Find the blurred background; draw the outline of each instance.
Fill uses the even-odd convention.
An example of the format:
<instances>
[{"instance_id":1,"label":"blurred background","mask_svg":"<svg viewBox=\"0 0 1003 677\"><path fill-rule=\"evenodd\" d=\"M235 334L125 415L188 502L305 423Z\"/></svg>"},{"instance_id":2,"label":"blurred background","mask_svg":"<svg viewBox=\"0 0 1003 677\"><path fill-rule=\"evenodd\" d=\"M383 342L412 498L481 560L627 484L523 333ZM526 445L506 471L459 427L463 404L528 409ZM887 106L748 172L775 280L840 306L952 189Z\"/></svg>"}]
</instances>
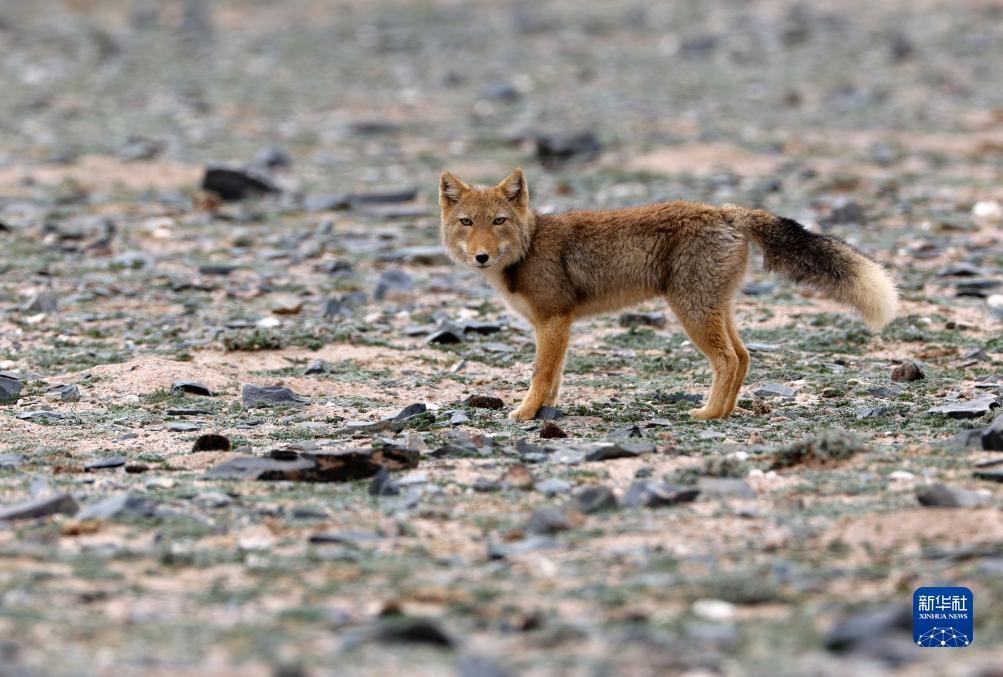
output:
<instances>
[{"instance_id":1,"label":"blurred background","mask_svg":"<svg viewBox=\"0 0 1003 677\"><path fill-rule=\"evenodd\" d=\"M33 0L0 2L0 516L0 568L0 674L403 674L776 675L945 674L998 676L1003 622L1003 526L990 399L1003 392L1003 0L532 0ZM627 205L679 198L758 205L848 240L890 267L903 293L902 316L877 335L832 301L763 274L757 253L735 305L742 336L755 353L739 416L704 424L686 414L710 389L708 365L661 302L581 322L574 330L555 435L504 418L526 390L535 348L531 328L505 310L481 275L448 262L439 243L438 176L446 167L469 181L496 182L518 164L526 168L533 205L542 209ZM241 454L287 458L298 449L389 444L421 455L417 470L355 482L207 480L205 474ZM917 653L909 629L913 588L958 581L975 591L977 641L965 651ZM626 497L660 482L700 486L694 504L639 507ZM583 462L592 442L628 438L659 452ZM286 407L260 407L264 385L281 385ZM951 485L919 498L933 481Z\"/></svg>"},{"instance_id":2,"label":"blurred background","mask_svg":"<svg viewBox=\"0 0 1003 677\"><path fill-rule=\"evenodd\" d=\"M298 187L415 183L434 188L437 171L446 166L473 179L493 179L515 164L524 163L549 199L635 201L668 196L758 200L776 190L782 162L807 160L799 171L879 170L890 165L941 171L954 154L998 164L999 147L980 148L978 140L957 135L999 130L1003 97L1003 4L986 1L793 2L784 0L644 3L635 0L506 2L440 0L329 2L306 0L43 0L0 7L2 167L30 162L71 164L88 154L112 155L124 161L157 160L182 164L249 160L272 148L294 160ZM588 178L603 173L647 173L691 178L719 174L710 184L646 182L615 187ZM592 162L559 182L533 170L567 158ZM162 187L173 181L159 175L148 180ZM736 178L768 177L747 185Z\"/></svg>"}]
</instances>

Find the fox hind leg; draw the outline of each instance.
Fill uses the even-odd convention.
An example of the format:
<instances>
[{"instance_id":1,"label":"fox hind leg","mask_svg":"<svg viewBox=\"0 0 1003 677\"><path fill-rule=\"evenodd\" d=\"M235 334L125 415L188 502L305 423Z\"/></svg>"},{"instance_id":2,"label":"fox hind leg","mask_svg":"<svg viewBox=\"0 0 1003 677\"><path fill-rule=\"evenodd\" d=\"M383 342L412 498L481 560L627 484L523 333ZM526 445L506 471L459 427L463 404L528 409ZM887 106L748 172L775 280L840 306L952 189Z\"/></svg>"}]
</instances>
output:
<instances>
[{"instance_id":1,"label":"fox hind leg","mask_svg":"<svg viewBox=\"0 0 1003 677\"><path fill-rule=\"evenodd\" d=\"M748 353L741 341L735 342L736 334L729 307L705 313L686 313L674 308L687 334L698 348L709 360L713 374L711 391L707 404L702 408L691 410L690 415L703 420L725 417L733 412L748 366Z\"/></svg>"},{"instance_id":2,"label":"fox hind leg","mask_svg":"<svg viewBox=\"0 0 1003 677\"><path fill-rule=\"evenodd\" d=\"M738 333L735 325L733 311L729 309L726 316L726 324L733 348L738 358L738 371L735 380L732 385L732 389L728 407L729 413L733 412L737 405L738 398L743 384L748 374L750 363L750 354Z\"/></svg>"}]
</instances>

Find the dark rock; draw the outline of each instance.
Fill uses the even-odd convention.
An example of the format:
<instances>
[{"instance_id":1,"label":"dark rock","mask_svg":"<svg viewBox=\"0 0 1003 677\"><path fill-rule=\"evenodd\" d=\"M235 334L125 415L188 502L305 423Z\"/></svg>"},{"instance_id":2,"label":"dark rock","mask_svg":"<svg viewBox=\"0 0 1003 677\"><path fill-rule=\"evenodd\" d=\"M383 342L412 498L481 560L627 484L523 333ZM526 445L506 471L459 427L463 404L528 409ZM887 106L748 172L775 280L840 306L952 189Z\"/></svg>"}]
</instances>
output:
<instances>
[{"instance_id":1,"label":"dark rock","mask_svg":"<svg viewBox=\"0 0 1003 677\"><path fill-rule=\"evenodd\" d=\"M414 285L411 276L402 270L393 268L384 271L381 275L374 290L374 298L379 301L384 300L389 293L393 293L409 295L414 291Z\"/></svg>"},{"instance_id":2,"label":"dark rock","mask_svg":"<svg viewBox=\"0 0 1003 677\"><path fill-rule=\"evenodd\" d=\"M621 458L635 458L645 454L653 453L656 448L654 444L646 440L641 440L634 442L623 441L612 443L602 443L596 444L592 450L586 453L585 461L602 461Z\"/></svg>"},{"instance_id":3,"label":"dark rock","mask_svg":"<svg viewBox=\"0 0 1003 677\"><path fill-rule=\"evenodd\" d=\"M58 307L58 300L55 294L48 292L42 292L32 296L28 301L18 306L18 310L25 313L54 313Z\"/></svg>"},{"instance_id":4,"label":"dark rock","mask_svg":"<svg viewBox=\"0 0 1003 677\"><path fill-rule=\"evenodd\" d=\"M308 542L322 544L337 544L356 545L375 542L383 539L382 535L376 532L356 531L343 531L339 532L322 532L311 535Z\"/></svg>"},{"instance_id":5,"label":"dark rock","mask_svg":"<svg viewBox=\"0 0 1003 677\"><path fill-rule=\"evenodd\" d=\"M412 187L403 189L363 192L357 192L350 195L350 203L352 207L367 205L376 205L401 203L414 201L418 193L418 188Z\"/></svg>"},{"instance_id":6,"label":"dark rock","mask_svg":"<svg viewBox=\"0 0 1003 677\"><path fill-rule=\"evenodd\" d=\"M470 332L482 335L488 335L500 332L502 328L498 323L486 321L464 320L462 323L464 333Z\"/></svg>"},{"instance_id":7,"label":"dark rock","mask_svg":"<svg viewBox=\"0 0 1003 677\"><path fill-rule=\"evenodd\" d=\"M539 535L530 536L520 541L508 543L499 543L493 540L489 540L488 545L488 558L492 560L500 560L543 549L551 549L559 547L559 543L549 536Z\"/></svg>"},{"instance_id":8,"label":"dark rock","mask_svg":"<svg viewBox=\"0 0 1003 677\"><path fill-rule=\"evenodd\" d=\"M205 474L205 479L227 479L271 481L276 480L319 482L339 482L365 479L375 476L383 469L394 471L418 466L419 452L411 450L383 448L361 448L330 451L305 451L288 460L258 457L238 457L213 468Z\"/></svg>"},{"instance_id":9,"label":"dark rock","mask_svg":"<svg viewBox=\"0 0 1003 677\"><path fill-rule=\"evenodd\" d=\"M898 386L875 386L866 389L866 391L870 396L887 399L890 398L895 398L903 392L902 388Z\"/></svg>"},{"instance_id":10,"label":"dark rock","mask_svg":"<svg viewBox=\"0 0 1003 677\"><path fill-rule=\"evenodd\" d=\"M202 190L217 194L223 201L238 201L250 197L279 192L278 188L269 178L251 170L217 167L207 167L201 185Z\"/></svg>"},{"instance_id":11,"label":"dark rock","mask_svg":"<svg viewBox=\"0 0 1003 677\"><path fill-rule=\"evenodd\" d=\"M672 485L650 480L640 480L631 484L622 500L622 505L629 508L669 506L681 503L694 501L698 496L700 492L698 488Z\"/></svg>"},{"instance_id":12,"label":"dark rock","mask_svg":"<svg viewBox=\"0 0 1003 677\"><path fill-rule=\"evenodd\" d=\"M325 360L319 358L315 358L308 363L304 370L304 375L308 375L329 373L333 370L333 366Z\"/></svg>"},{"instance_id":13,"label":"dark rock","mask_svg":"<svg viewBox=\"0 0 1003 677\"><path fill-rule=\"evenodd\" d=\"M485 478L477 478L471 488L476 492L481 493L488 493L500 491L503 485L499 482Z\"/></svg>"},{"instance_id":14,"label":"dark rock","mask_svg":"<svg viewBox=\"0 0 1003 677\"><path fill-rule=\"evenodd\" d=\"M768 294L776 289L777 283L770 281L765 281L763 282L751 283L742 288L742 292L747 295L758 296Z\"/></svg>"},{"instance_id":15,"label":"dark rock","mask_svg":"<svg viewBox=\"0 0 1003 677\"><path fill-rule=\"evenodd\" d=\"M983 431L982 429L973 429L971 430L963 430L957 433L944 443L948 449L963 451L969 449L979 449L981 446L981 438Z\"/></svg>"},{"instance_id":16,"label":"dark rock","mask_svg":"<svg viewBox=\"0 0 1003 677\"><path fill-rule=\"evenodd\" d=\"M171 390L171 394L176 396L186 394L184 393L210 397L214 395L209 388L201 383L189 381L177 381L172 384Z\"/></svg>"},{"instance_id":17,"label":"dark rock","mask_svg":"<svg viewBox=\"0 0 1003 677\"><path fill-rule=\"evenodd\" d=\"M83 467L88 470L110 469L124 466L126 462L126 458L122 456L112 456L98 459L89 463Z\"/></svg>"},{"instance_id":18,"label":"dark rock","mask_svg":"<svg viewBox=\"0 0 1003 677\"><path fill-rule=\"evenodd\" d=\"M829 650L838 652L854 650L876 637L887 637L910 632L912 627L912 616L910 608L906 605L894 604L850 615L838 622L825 637L825 645Z\"/></svg>"},{"instance_id":19,"label":"dark rock","mask_svg":"<svg viewBox=\"0 0 1003 677\"><path fill-rule=\"evenodd\" d=\"M882 416L895 410L894 407L887 405L879 405L875 406L858 408L856 411L856 419L861 420L867 418Z\"/></svg>"},{"instance_id":20,"label":"dark rock","mask_svg":"<svg viewBox=\"0 0 1003 677\"><path fill-rule=\"evenodd\" d=\"M170 422L166 424L166 429L171 432L192 432L197 430L200 428L200 424L186 422Z\"/></svg>"},{"instance_id":21,"label":"dark rock","mask_svg":"<svg viewBox=\"0 0 1003 677\"><path fill-rule=\"evenodd\" d=\"M974 473L974 478L988 481L1003 482L1003 470L996 469L998 470L976 470Z\"/></svg>"},{"instance_id":22,"label":"dark rock","mask_svg":"<svg viewBox=\"0 0 1003 677\"><path fill-rule=\"evenodd\" d=\"M428 619L413 617L389 617L381 620L375 634L378 641L390 644L422 644L450 648L454 646L455 640L436 623Z\"/></svg>"},{"instance_id":23,"label":"dark rock","mask_svg":"<svg viewBox=\"0 0 1003 677\"><path fill-rule=\"evenodd\" d=\"M754 391L754 395L765 398L770 397L793 398L797 392L792 388L780 383L767 383Z\"/></svg>"},{"instance_id":24,"label":"dark rock","mask_svg":"<svg viewBox=\"0 0 1003 677\"><path fill-rule=\"evenodd\" d=\"M352 309L365 304L367 297L364 292L356 292L340 296L342 297L328 299L324 304L322 310L323 317L351 316Z\"/></svg>"},{"instance_id":25,"label":"dark rock","mask_svg":"<svg viewBox=\"0 0 1003 677\"><path fill-rule=\"evenodd\" d=\"M387 417L375 422L358 422L350 421L346 423L345 430L349 432L377 432L390 431L399 432L405 429L415 417L427 411L427 406L421 402L406 407L394 416Z\"/></svg>"},{"instance_id":26,"label":"dark rock","mask_svg":"<svg viewBox=\"0 0 1003 677\"><path fill-rule=\"evenodd\" d=\"M955 419L978 418L988 413L994 408L999 406L998 397L993 395L987 395L974 400L953 403L932 408L928 410L928 413L934 413L943 414Z\"/></svg>"},{"instance_id":27,"label":"dark rock","mask_svg":"<svg viewBox=\"0 0 1003 677\"><path fill-rule=\"evenodd\" d=\"M156 508L156 503L148 499L125 493L85 504L75 516L80 520L104 520L127 516L132 517L149 517L154 515Z\"/></svg>"},{"instance_id":28,"label":"dark rock","mask_svg":"<svg viewBox=\"0 0 1003 677\"><path fill-rule=\"evenodd\" d=\"M164 144L160 141L139 135L130 135L117 150L118 157L126 162L134 162L151 160L157 157L164 150Z\"/></svg>"},{"instance_id":29,"label":"dark rock","mask_svg":"<svg viewBox=\"0 0 1003 677\"><path fill-rule=\"evenodd\" d=\"M581 525L584 521L583 515L574 510L567 510L559 508L548 508L535 511L530 517L525 530L527 534L540 535L550 535L569 530Z\"/></svg>"},{"instance_id":30,"label":"dark rock","mask_svg":"<svg viewBox=\"0 0 1003 677\"><path fill-rule=\"evenodd\" d=\"M612 431L606 435L606 440L610 441L623 440L634 438L643 438L644 434L640 427L640 426L633 424Z\"/></svg>"},{"instance_id":31,"label":"dark rock","mask_svg":"<svg viewBox=\"0 0 1003 677\"><path fill-rule=\"evenodd\" d=\"M281 405L302 405L309 404L309 399L295 394L290 388L279 386L258 386L250 384L244 384L242 389L241 402L246 407L263 407Z\"/></svg>"},{"instance_id":32,"label":"dark rock","mask_svg":"<svg viewBox=\"0 0 1003 677\"><path fill-rule=\"evenodd\" d=\"M239 268L239 266L235 264L206 264L198 266L198 271L200 275L226 277Z\"/></svg>"},{"instance_id":33,"label":"dark rock","mask_svg":"<svg viewBox=\"0 0 1003 677\"><path fill-rule=\"evenodd\" d=\"M201 435L197 438L193 446L192 452L211 451L230 451L232 447L230 440L223 435L210 433Z\"/></svg>"},{"instance_id":34,"label":"dark rock","mask_svg":"<svg viewBox=\"0 0 1003 677\"><path fill-rule=\"evenodd\" d=\"M666 326L667 320L665 313L661 311L655 311L646 313L636 312L630 312L622 313L619 317L619 326L624 327L648 326L661 328Z\"/></svg>"},{"instance_id":35,"label":"dark rock","mask_svg":"<svg viewBox=\"0 0 1003 677\"><path fill-rule=\"evenodd\" d=\"M212 415L212 411L204 409L190 408L169 408L164 411L167 416L205 416Z\"/></svg>"},{"instance_id":36,"label":"dark rock","mask_svg":"<svg viewBox=\"0 0 1003 677\"><path fill-rule=\"evenodd\" d=\"M907 361L896 366L893 370L891 376L891 380L895 382L909 382L924 379L925 375L919 363L912 361Z\"/></svg>"},{"instance_id":37,"label":"dark rock","mask_svg":"<svg viewBox=\"0 0 1003 677\"><path fill-rule=\"evenodd\" d=\"M927 507L942 507L965 508L979 507L990 504L990 497L979 492L969 491L941 484L936 484L920 489L917 493L917 498L920 504Z\"/></svg>"},{"instance_id":38,"label":"dark rock","mask_svg":"<svg viewBox=\"0 0 1003 677\"><path fill-rule=\"evenodd\" d=\"M452 411L449 421L449 425L460 425L465 424L470 422L470 418L466 414L465 412L459 411Z\"/></svg>"},{"instance_id":39,"label":"dark rock","mask_svg":"<svg viewBox=\"0 0 1003 677\"><path fill-rule=\"evenodd\" d=\"M536 155L544 163L562 162L577 157L589 159L599 154L601 145L596 135L591 132L582 132L571 134L564 134L542 135L536 137Z\"/></svg>"},{"instance_id":40,"label":"dark rock","mask_svg":"<svg viewBox=\"0 0 1003 677\"><path fill-rule=\"evenodd\" d=\"M48 391L51 395L55 395L60 401L68 403L79 402L81 398L81 392L79 387L73 383L68 385L58 385L51 387Z\"/></svg>"},{"instance_id":41,"label":"dark rock","mask_svg":"<svg viewBox=\"0 0 1003 677\"><path fill-rule=\"evenodd\" d=\"M745 347L751 352L756 353L771 353L780 351L780 346L776 344L772 344L752 342L745 343Z\"/></svg>"},{"instance_id":42,"label":"dark rock","mask_svg":"<svg viewBox=\"0 0 1003 677\"><path fill-rule=\"evenodd\" d=\"M403 408L394 418L396 420L405 420L426 412L428 411L427 405L423 403L413 403Z\"/></svg>"},{"instance_id":43,"label":"dark rock","mask_svg":"<svg viewBox=\"0 0 1003 677\"><path fill-rule=\"evenodd\" d=\"M394 260L398 260L413 264L431 266L444 265L448 265L452 262L440 245L432 246L414 246L397 249L393 254Z\"/></svg>"},{"instance_id":44,"label":"dark rock","mask_svg":"<svg viewBox=\"0 0 1003 677\"><path fill-rule=\"evenodd\" d=\"M605 486L599 485L584 488L574 495L574 502L576 506L582 513L590 514L602 511L615 509L617 506L616 496L612 490Z\"/></svg>"},{"instance_id":45,"label":"dark rock","mask_svg":"<svg viewBox=\"0 0 1003 677\"><path fill-rule=\"evenodd\" d=\"M534 489L548 497L551 497L568 492L572 485L567 481L556 478L549 478L536 483L535 482Z\"/></svg>"},{"instance_id":46,"label":"dark rock","mask_svg":"<svg viewBox=\"0 0 1003 677\"><path fill-rule=\"evenodd\" d=\"M392 479L390 473L383 467L371 481L368 487L368 493L372 496L388 496L399 495L401 491L399 484Z\"/></svg>"},{"instance_id":47,"label":"dark rock","mask_svg":"<svg viewBox=\"0 0 1003 677\"><path fill-rule=\"evenodd\" d=\"M956 293L957 297L965 297L988 298L991 291L1003 284L1000 280L989 278L971 278L955 283Z\"/></svg>"},{"instance_id":48,"label":"dark rock","mask_svg":"<svg viewBox=\"0 0 1003 677\"><path fill-rule=\"evenodd\" d=\"M522 98L522 94L516 87L509 83L491 83L481 88L479 95L482 99L485 99L509 104L517 102Z\"/></svg>"},{"instance_id":49,"label":"dark rock","mask_svg":"<svg viewBox=\"0 0 1003 677\"><path fill-rule=\"evenodd\" d=\"M268 147L263 149L253 157L252 164L256 166L270 169L283 168L287 168L292 165L292 161L289 155L281 149L276 147Z\"/></svg>"},{"instance_id":50,"label":"dark rock","mask_svg":"<svg viewBox=\"0 0 1003 677\"><path fill-rule=\"evenodd\" d=\"M303 206L306 211L315 212L332 211L348 209L351 205L351 196L347 193L313 193L305 195L303 201Z\"/></svg>"},{"instance_id":51,"label":"dark rock","mask_svg":"<svg viewBox=\"0 0 1003 677\"><path fill-rule=\"evenodd\" d=\"M690 59L706 59L718 46L721 40L718 36L711 34L702 34L689 36L682 39L679 44L679 52L680 56Z\"/></svg>"},{"instance_id":52,"label":"dark rock","mask_svg":"<svg viewBox=\"0 0 1003 677\"><path fill-rule=\"evenodd\" d=\"M552 420L545 420L540 430L540 435L541 439L550 439L567 438L568 436L566 432L562 429Z\"/></svg>"},{"instance_id":53,"label":"dark rock","mask_svg":"<svg viewBox=\"0 0 1003 677\"><path fill-rule=\"evenodd\" d=\"M19 380L5 376L0 376L0 402L8 402L17 400L23 388L23 384Z\"/></svg>"},{"instance_id":54,"label":"dark rock","mask_svg":"<svg viewBox=\"0 0 1003 677\"><path fill-rule=\"evenodd\" d=\"M565 415L561 410L555 407L543 406L537 412L534 418L536 420L549 421L562 419Z\"/></svg>"},{"instance_id":55,"label":"dark rock","mask_svg":"<svg viewBox=\"0 0 1003 677\"><path fill-rule=\"evenodd\" d=\"M843 197L839 197L833 202L831 210L829 214L823 221L829 225L854 224L862 224L866 222L866 215L863 208L856 201Z\"/></svg>"},{"instance_id":56,"label":"dark rock","mask_svg":"<svg viewBox=\"0 0 1003 677\"><path fill-rule=\"evenodd\" d=\"M991 425L982 431L981 430L980 439L982 449L988 451L1003 451L1003 415L995 418Z\"/></svg>"},{"instance_id":57,"label":"dark rock","mask_svg":"<svg viewBox=\"0 0 1003 677\"><path fill-rule=\"evenodd\" d=\"M38 518L58 514L75 515L80 507L69 493L61 493L8 506L0 509L0 521Z\"/></svg>"},{"instance_id":58,"label":"dark rock","mask_svg":"<svg viewBox=\"0 0 1003 677\"><path fill-rule=\"evenodd\" d=\"M60 420L66 418L63 414L58 412L47 410L38 410L34 411L30 411L19 414L16 418L23 420Z\"/></svg>"},{"instance_id":59,"label":"dark rock","mask_svg":"<svg viewBox=\"0 0 1003 677\"><path fill-rule=\"evenodd\" d=\"M498 397L486 395L475 394L468 397L464 402L468 406L473 408L502 409L504 406L504 401Z\"/></svg>"},{"instance_id":60,"label":"dark rock","mask_svg":"<svg viewBox=\"0 0 1003 677\"><path fill-rule=\"evenodd\" d=\"M750 499L756 497L756 492L744 479L703 477L697 480L697 488L700 492L701 498L731 498Z\"/></svg>"},{"instance_id":61,"label":"dark rock","mask_svg":"<svg viewBox=\"0 0 1003 677\"><path fill-rule=\"evenodd\" d=\"M426 338L426 342L430 344L454 344L463 342L464 338L464 330L463 326L450 322L444 322Z\"/></svg>"}]
</instances>

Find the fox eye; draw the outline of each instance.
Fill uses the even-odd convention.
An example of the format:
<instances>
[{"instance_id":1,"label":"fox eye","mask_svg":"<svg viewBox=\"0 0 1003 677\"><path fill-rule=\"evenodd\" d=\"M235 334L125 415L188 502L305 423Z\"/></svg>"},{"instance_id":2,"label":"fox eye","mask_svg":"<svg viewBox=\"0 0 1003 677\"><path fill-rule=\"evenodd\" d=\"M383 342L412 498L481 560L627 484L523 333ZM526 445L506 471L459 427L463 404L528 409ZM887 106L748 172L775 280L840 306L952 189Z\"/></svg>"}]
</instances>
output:
<instances>
[{"instance_id":1,"label":"fox eye","mask_svg":"<svg viewBox=\"0 0 1003 677\"><path fill-rule=\"evenodd\" d=\"M461 224L465 226L471 226L473 225L473 221L469 218L463 218L459 219Z\"/></svg>"},{"instance_id":2,"label":"fox eye","mask_svg":"<svg viewBox=\"0 0 1003 677\"><path fill-rule=\"evenodd\" d=\"M493 220L494 225L500 225L504 223L507 220L506 217L498 217Z\"/></svg>"}]
</instances>

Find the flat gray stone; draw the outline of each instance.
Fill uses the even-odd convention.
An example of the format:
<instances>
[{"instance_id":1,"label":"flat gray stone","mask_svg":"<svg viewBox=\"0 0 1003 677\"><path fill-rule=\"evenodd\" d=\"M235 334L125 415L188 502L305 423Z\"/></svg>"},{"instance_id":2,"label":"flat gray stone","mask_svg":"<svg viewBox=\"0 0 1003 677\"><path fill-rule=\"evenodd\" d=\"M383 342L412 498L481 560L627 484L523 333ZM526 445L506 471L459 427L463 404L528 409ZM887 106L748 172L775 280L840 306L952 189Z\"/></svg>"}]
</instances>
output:
<instances>
[{"instance_id":1,"label":"flat gray stone","mask_svg":"<svg viewBox=\"0 0 1003 677\"><path fill-rule=\"evenodd\" d=\"M309 399L298 395L288 388L281 386L258 386L251 384L243 384L241 400L244 407L260 407L289 405L301 406L310 403Z\"/></svg>"},{"instance_id":2,"label":"flat gray stone","mask_svg":"<svg viewBox=\"0 0 1003 677\"><path fill-rule=\"evenodd\" d=\"M770 397L793 398L797 392L792 388L782 383L767 383L755 390L754 395L761 397Z\"/></svg>"},{"instance_id":3,"label":"flat gray stone","mask_svg":"<svg viewBox=\"0 0 1003 677\"><path fill-rule=\"evenodd\" d=\"M18 398L23 388L23 384L17 379L6 376L0 376L0 402L14 401Z\"/></svg>"},{"instance_id":4,"label":"flat gray stone","mask_svg":"<svg viewBox=\"0 0 1003 677\"><path fill-rule=\"evenodd\" d=\"M110 519L123 516L148 517L153 515L156 509L156 505L153 501L127 493L123 493L85 504L76 515L79 520L95 520Z\"/></svg>"},{"instance_id":5,"label":"flat gray stone","mask_svg":"<svg viewBox=\"0 0 1003 677\"><path fill-rule=\"evenodd\" d=\"M0 521L38 518L58 514L75 515L80 508L71 494L61 493L0 508Z\"/></svg>"},{"instance_id":6,"label":"flat gray stone","mask_svg":"<svg viewBox=\"0 0 1003 677\"><path fill-rule=\"evenodd\" d=\"M917 498L920 504L927 507L971 508L990 504L991 497L981 492L970 491L941 484L935 484L928 487L924 487L917 492Z\"/></svg>"},{"instance_id":7,"label":"flat gray stone","mask_svg":"<svg viewBox=\"0 0 1003 677\"><path fill-rule=\"evenodd\" d=\"M622 499L622 506L631 508L671 506L681 503L694 501L701 492L695 487L687 487L663 483L651 480L643 480L632 483Z\"/></svg>"},{"instance_id":8,"label":"flat gray stone","mask_svg":"<svg viewBox=\"0 0 1003 677\"><path fill-rule=\"evenodd\" d=\"M960 402L954 402L949 404L931 408L927 413L933 413L942 414L952 418L960 419L973 418L979 418L999 406L999 398L994 395L988 395L972 400Z\"/></svg>"}]
</instances>

